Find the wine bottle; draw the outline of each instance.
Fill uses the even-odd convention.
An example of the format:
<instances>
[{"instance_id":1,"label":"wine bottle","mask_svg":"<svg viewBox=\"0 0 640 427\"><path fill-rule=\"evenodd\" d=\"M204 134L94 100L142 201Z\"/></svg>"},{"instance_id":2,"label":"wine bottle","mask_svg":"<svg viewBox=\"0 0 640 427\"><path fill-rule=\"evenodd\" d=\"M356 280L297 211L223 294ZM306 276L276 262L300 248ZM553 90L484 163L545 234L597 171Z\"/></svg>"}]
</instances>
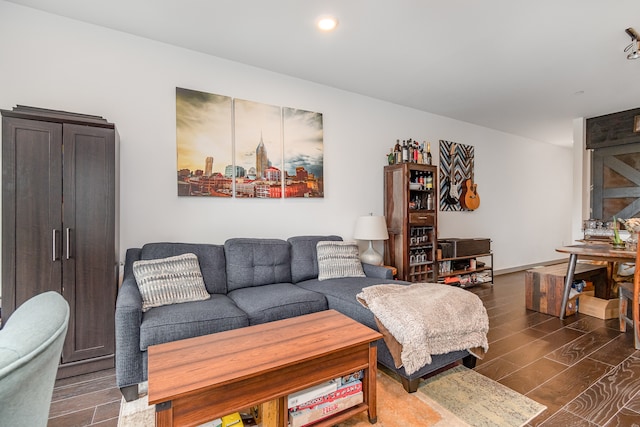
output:
<instances>
[{"instance_id":1,"label":"wine bottle","mask_svg":"<svg viewBox=\"0 0 640 427\"><path fill-rule=\"evenodd\" d=\"M409 158L408 147L406 143L406 140L403 140L402 149L402 161L403 163L408 162Z\"/></svg>"},{"instance_id":2,"label":"wine bottle","mask_svg":"<svg viewBox=\"0 0 640 427\"><path fill-rule=\"evenodd\" d=\"M430 143L427 143L427 149L426 160L426 164L431 165L432 165L432 156L430 150Z\"/></svg>"}]
</instances>

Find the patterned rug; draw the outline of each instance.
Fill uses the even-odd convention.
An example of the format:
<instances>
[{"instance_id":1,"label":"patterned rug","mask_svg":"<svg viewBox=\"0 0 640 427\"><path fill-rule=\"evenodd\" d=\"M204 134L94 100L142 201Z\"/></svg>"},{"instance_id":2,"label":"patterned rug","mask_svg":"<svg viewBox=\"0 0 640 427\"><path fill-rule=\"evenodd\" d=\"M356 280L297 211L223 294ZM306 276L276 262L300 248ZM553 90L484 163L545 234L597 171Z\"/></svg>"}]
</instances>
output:
<instances>
[{"instance_id":1,"label":"patterned rug","mask_svg":"<svg viewBox=\"0 0 640 427\"><path fill-rule=\"evenodd\" d=\"M462 366L457 366L421 383L417 393L407 394L391 372L379 370L377 378L378 421L376 427L405 427L409 426L440 427L481 427L485 426L498 427L520 427L543 411L545 407L522 395L496 382ZM148 405L146 394L137 400L129 403L122 399L118 427L142 427L154 425L154 407ZM339 427L360 427L371 426L365 413L361 413L340 424ZM140 391L145 394L144 386Z\"/></svg>"},{"instance_id":2,"label":"patterned rug","mask_svg":"<svg viewBox=\"0 0 640 427\"><path fill-rule=\"evenodd\" d=\"M409 394L404 390L400 382L383 372L379 370L377 377L377 404L378 420L375 426L386 427L430 426L447 427L466 427L466 423L460 421L457 417L438 405L431 405L417 393ZM371 427L367 417L366 413L361 413L336 426L342 427Z\"/></svg>"},{"instance_id":3,"label":"patterned rug","mask_svg":"<svg viewBox=\"0 0 640 427\"><path fill-rule=\"evenodd\" d=\"M546 407L519 393L505 386L461 365L459 365L426 380L419 385L418 393L438 403L474 427L516 427L525 425L531 420L544 411Z\"/></svg>"}]
</instances>

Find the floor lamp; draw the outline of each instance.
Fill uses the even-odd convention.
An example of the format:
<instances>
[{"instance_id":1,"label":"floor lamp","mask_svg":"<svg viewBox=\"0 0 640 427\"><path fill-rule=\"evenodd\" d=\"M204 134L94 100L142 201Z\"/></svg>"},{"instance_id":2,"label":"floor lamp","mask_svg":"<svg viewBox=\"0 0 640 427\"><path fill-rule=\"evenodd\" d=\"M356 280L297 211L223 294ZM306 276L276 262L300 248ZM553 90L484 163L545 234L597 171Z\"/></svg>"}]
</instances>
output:
<instances>
[{"instance_id":1,"label":"floor lamp","mask_svg":"<svg viewBox=\"0 0 640 427\"><path fill-rule=\"evenodd\" d=\"M388 240L388 235L385 216L373 216L372 214L367 216L362 216L357 219L354 234L354 239L369 241L369 246L367 250L361 254L360 258L363 263L378 265L383 265L383 256L373 248L373 241L378 240Z\"/></svg>"}]
</instances>

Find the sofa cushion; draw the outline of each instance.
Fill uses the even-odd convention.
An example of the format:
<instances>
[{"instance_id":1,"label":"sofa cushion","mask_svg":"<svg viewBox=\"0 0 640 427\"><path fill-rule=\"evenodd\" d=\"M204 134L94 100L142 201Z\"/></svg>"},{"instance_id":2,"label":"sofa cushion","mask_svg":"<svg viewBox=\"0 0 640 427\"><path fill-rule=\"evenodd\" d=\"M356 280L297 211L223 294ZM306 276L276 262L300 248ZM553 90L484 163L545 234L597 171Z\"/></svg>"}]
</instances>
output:
<instances>
[{"instance_id":1,"label":"sofa cushion","mask_svg":"<svg viewBox=\"0 0 640 427\"><path fill-rule=\"evenodd\" d=\"M331 235L326 236L298 236L292 237L287 240L291 247L291 268L292 282L295 283L310 279L314 279L318 277L318 264L316 244L320 241L342 241L341 236Z\"/></svg>"},{"instance_id":2,"label":"sofa cushion","mask_svg":"<svg viewBox=\"0 0 640 427\"><path fill-rule=\"evenodd\" d=\"M359 258L359 253L357 245L351 242L319 241L317 245L318 271L318 280L322 281L327 279L345 277L365 277L361 262Z\"/></svg>"},{"instance_id":3,"label":"sofa cushion","mask_svg":"<svg viewBox=\"0 0 640 427\"><path fill-rule=\"evenodd\" d=\"M145 260L163 258L188 253L193 253L197 255L200 268L207 291L211 294L226 294L227 290L226 285L226 267L224 249L223 245L183 243L176 243L161 242L145 244L142 248L140 255L140 259Z\"/></svg>"},{"instance_id":4,"label":"sofa cushion","mask_svg":"<svg viewBox=\"0 0 640 427\"><path fill-rule=\"evenodd\" d=\"M323 295L310 290L303 289L290 283L278 283L257 287L243 288L232 291L228 295L237 305L240 309L247 313L250 325L259 324L311 313L327 309L327 301Z\"/></svg>"},{"instance_id":5,"label":"sofa cushion","mask_svg":"<svg viewBox=\"0 0 640 427\"><path fill-rule=\"evenodd\" d=\"M356 296L365 287L382 284L386 282L378 278L366 278L343 278L329 279L322 281L314 279L301 282L295 285L304 289L311 290L322 294L327 298L328 309L334 309L351 318L375 330L378 329L372 312L357 301ZM405 284L408 282L396 281L391 280L389 283L398 284Z\"/></svg>"},{"instance_id":6,"label":"sofa cushion","mask_svg":"<svg viewBox=\"0 0 640 427\"><path fill-rule=\"evenodd\" d=\"M151 260L141 260L133 262L133 271L142 299L142 311L145 312L151 308L164 305L209 299L210 296L206 290L196 255L191 253L176 256Z\"/></svg>"},{"instance_id":7,"label":"sofa cushion","mask_svg":"<svg viewBox=\"0 0 640 427\"><path fill-rule=\"evenodd\" d=\"M227 296L215 294L208 300L156 307L143 314L140 330L140 351L146 351L149 346L238 328L250 325L246 314L237 307Z\"/></svg>"},{"instance_id":8,"label":"sofa cushion","mask_svg":"<svg viewBox=\"0 0 640 427\"><path fill-rule=\"evenodd\" d=\"M290 246L288 242L278 239L234 238L226 241L224 246L227 270L227 284L228 292L242 288L270 284L291 282L290 255Z\"/></svg>"}]
</instances>

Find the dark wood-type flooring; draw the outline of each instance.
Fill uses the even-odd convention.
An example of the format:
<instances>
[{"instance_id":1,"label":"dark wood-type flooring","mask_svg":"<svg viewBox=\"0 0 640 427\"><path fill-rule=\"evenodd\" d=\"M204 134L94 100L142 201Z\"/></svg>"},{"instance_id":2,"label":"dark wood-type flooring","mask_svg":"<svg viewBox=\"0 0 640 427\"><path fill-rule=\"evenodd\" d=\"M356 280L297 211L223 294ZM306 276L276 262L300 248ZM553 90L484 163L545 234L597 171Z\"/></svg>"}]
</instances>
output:
<instances>
[{"instance_id":1,"label":"dark wood-type flooring","mask_svg":"<svg viewBox=\"0 0 640 427\"><path fill-rule=\"evenodd\" d=\"M604 427L640 425L640 351L634 351L632 332L618 333L618 319L604 320L578 314L563 319L525 310L524 272L496 276L494 286L486 285L470 289L483 300L490 318L489 353L476 366L477 371L547 406L547 410L531 422L529 426L549 426ZM115 373L113 369L56 381L48 426L116 426L121 397L115 385Z\"/></svg>"}]
</instances>

